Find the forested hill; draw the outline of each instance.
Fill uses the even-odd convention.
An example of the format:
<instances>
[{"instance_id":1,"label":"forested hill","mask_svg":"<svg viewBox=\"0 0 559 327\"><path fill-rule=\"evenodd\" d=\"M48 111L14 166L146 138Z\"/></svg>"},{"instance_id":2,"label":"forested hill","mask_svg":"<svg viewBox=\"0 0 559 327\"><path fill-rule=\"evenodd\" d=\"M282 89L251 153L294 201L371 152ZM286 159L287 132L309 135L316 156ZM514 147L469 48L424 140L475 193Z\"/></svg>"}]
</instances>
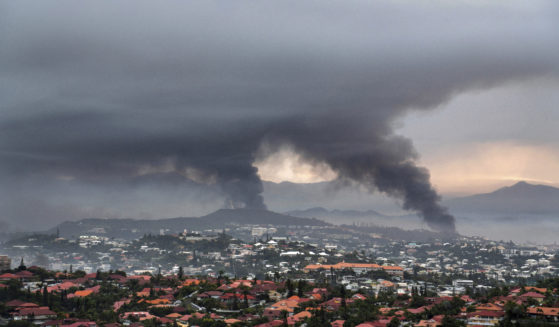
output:
<instances>
[{"instance_id":1,"label":"forested hill","mask_svg":"<svg viewBox=\"0 0 559 327\"><path fill-rule=\"evenodd\" d=\"M78 236L84 234L97 234L109 237L132 238L136 238L144 234L153 233L158 233L162 229L168 231L179 233L185 229L192 230L198 230L222 228L234 225L263 225L286 226L325 226L330 224L317 219L293 217L265 210L241 209L222 209L208 215L200 217L186 217L159 219L147 220L149 219L107 219L93 218L76 221L67 221L47 231L49 233L58 233L62 236L67 237Z\"/></svg>"}]
</instances>

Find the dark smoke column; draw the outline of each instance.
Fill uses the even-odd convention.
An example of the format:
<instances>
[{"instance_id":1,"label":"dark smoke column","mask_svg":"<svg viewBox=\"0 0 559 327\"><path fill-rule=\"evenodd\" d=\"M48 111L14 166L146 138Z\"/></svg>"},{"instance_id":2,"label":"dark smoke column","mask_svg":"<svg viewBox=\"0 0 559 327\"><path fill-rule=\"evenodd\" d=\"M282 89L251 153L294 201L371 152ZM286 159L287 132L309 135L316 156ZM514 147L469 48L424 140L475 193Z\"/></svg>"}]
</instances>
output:
<instances>
[{"instance_id":1,"label":"dark smoke column","mask_svg":"<svg viewBox=\"0 0 559 327\"><path fill-rule=\"evenodd\" d=\"M318 120L292 121L287 134L278 131L269 142L273 146L287 143L295 146L296 150L311 161L327 163L338 175L341 180L352 181L365 186L370 192L378 191L401 200L404 209L417 212L432 229L446 233L456 233L454 217L448 213L447 208L440 206L440 197L430 183L428 170L415 164L417 156L410 140L393 134L390 127L390 111L373 111L373 117L360 116L328 117Z\"/></svg>"},{"instance_id":2,"label":"dark smoke column","mask_svg":"<svg viewBox=\"0 0 559 327\"><path fill-rule=\"evenodd\" d=\"M447 209L443 207L439 204L440 198L429 182L429 174L426 168L418 167L411 161L406 161L389 165L385 165L385 163L377 163L366 156L362 158L354 158L342 163L334 163L332 166L343 176L350 179L365 185L372 191L376 189L392 197L403 199L403 208L417 212L432 229L442 232L449 233L455 233L455 220L453 216L447 213ZM352 162L362 162L365 166L353 165Z\"/></svg>"},{"instance_id":3,"label":"dark smoke column","mask_svg":"<svg viewBox=\"0 0 559 327\"><path fill-rule=\"evenodd\" d=\"M227 197L225 207L236 208L258 209L262 210L266 209L261 193L263 192L262 182L257 174L257 169L248 164L243 166L237 167L223 171L219 177L218 182Z\"/></svg>"},{"instance_id":4,"label":"dark smoke column","mask_svg":"<svg viewBox=\"0 0 559 327\"><path fill-rule=\"evenodd\" d=\"M263 188L257 169L253 166L254 154L259 147L261 136L266 128L246 128L244 124L232 123L233 127L222 129L220 133L207 129L199 132L194 136L199 136L208 133L205 137L185 137L185 140L181 140L180 146L172 146L167 156L175 155L179 172L194 168L200 180L205 181L210 184L215 183L225 197L224 208L266 209L262 196ZM254 125L249 121L245 121L246 126ZM181 150L177 156L176 147Z\"/></svg>"}]
</instances>

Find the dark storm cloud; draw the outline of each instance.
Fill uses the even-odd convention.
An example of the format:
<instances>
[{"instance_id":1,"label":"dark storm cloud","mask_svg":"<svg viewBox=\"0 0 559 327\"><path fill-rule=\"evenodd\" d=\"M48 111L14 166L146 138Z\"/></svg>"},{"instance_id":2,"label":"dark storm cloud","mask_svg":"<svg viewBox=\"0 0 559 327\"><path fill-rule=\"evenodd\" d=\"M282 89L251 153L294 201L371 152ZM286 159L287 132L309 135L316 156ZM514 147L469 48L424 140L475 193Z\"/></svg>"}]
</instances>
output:
<instances>
[{"instance_id":1,"label":"dark storm cloud","mask_svg":"<svg viewBox=\"0 0 559 327\"><path fill-rule=\"evenodd\" d=\"M553 1L509 2L504 6L481 2L468 5L442 3L339 1L224 2L212 1L196 3L127 1L122 2L20 1L0 4L0 93L2 104L0 120L0 166L5 192L21 178L69 178L87 184L107 184L136 178L143 173L170 172L220 187L232 206L264 208L261 182L253 165L256 156L288 143L309 160L327 163L343 178L402 199L404 207L418 212L435 229L454 232L454 219L438 203L439 197L429 182L428 170L415 165L416 154L410 141L393 134L392 123L407 111L430 109L446 101L459 92L490 87L508 81L557 74L557 7ZM33 194L33 189L22 189L21 194Z\"/></svg>"}]
</instances>

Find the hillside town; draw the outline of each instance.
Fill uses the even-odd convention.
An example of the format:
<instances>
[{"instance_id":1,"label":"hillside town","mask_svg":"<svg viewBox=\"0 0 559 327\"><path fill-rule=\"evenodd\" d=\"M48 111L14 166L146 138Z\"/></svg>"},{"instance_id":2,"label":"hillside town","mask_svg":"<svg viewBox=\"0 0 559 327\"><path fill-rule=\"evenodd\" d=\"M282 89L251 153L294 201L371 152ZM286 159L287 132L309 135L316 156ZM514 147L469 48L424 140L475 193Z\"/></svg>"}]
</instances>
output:
<instances>
[{"instance_id":1,"label":"hillside town","mask_svg":"<svg viewBox=\"0 0 559 327\"><path fill-rule=\"evenodd\" d=\"M248 225L216 230L171 232L163 230L157 235L147 234L136 240L108 238L97 231L71 238L53 234L31 234L12 239L1 246L7 255L1 256L0 294L3 305L2 323L15 326L159 326L398 326L534 326L535 321L543 326L558 321L559 311L558 249L552 246L529 247L477 238L461 237L451 240L408 241L391 239L386 235L368 233L366 227L310 226L283 230L277 226Z\"/></svg>"},{"instance_id":2,"label":"hillside town","mask_svg":"<svg viewBox=\"0 0 559 327\"><path fill-rule=\"evenodd\" d=\"M292 279L280 274L260 279L250 276L230 277L221 271L216 275L187 276L181 266L176 274L129 274L119 271L87 273L81 270L60 272L47 270L36 266L26 267L22 259L17 268L4 271L0 276L1 323L9 326L82 327L111 326L255 326L259 327L278 326L349 326L372 327L415 326L429 327L438 326L546 326L559 321L559 278L542 279L534 286L518 285L487 287L476 290L471 281L455 280L452 294L432 288L427 283L406 279L404 268L399 266L342 262L331 265L316 264L305 266L299 279ZM312 278L323 275L324 279Z\"/></svg>"},{"instance_id":3,"label":"hillside town","mask_svg":"<svg viewBox=\"0 0 559 327\"><path fill-rule=\"evenodd\" d=\"M433 287L448 285L448 292L455 292L459 286L452 287L454 280L473 280L469 285L479 288L501 284L506 285L521 283L532 284L543 278L556 276L559 272L559 258L557 245L522 246L511 242L487 240L482 238L461 236L451 239L440 239L432 236L420 238L416 241L390 235L370 232L363 226L300 226L284 227L276 225L236 225L221 229L172 231L162 230L157 235L145 234L137 239L129 240L107 237L95 230L73 237L63 237L59 234L29 234L9 240L0 245L1 251L12 258L24 258L25 262L56 271L82 270L89 274L98 271L120 270L130 274L152 273L177 273L180 266L187 275L205 275L214 276L221 270L230 277L251 275L260 279L277 274L295 277L314 265L333 265L341 262L374 263L384 266L392 265L401 267L404 275L434 283ZM367 287L364 283L356 285L352 284L352 288ZM322 273L315 278L327 278Z\"/></svg>"},{"instance_id":4,"label":"hillside town","mask_svg":"<svg viewBox=\"0 0 559 327\"><path fill-rule=\"evenodd\" d=\"M470 1L362 0L198 1L154 0L17 0L0 2L0 327L559 327L559 0Z\"/></svg>"}]
</instances>

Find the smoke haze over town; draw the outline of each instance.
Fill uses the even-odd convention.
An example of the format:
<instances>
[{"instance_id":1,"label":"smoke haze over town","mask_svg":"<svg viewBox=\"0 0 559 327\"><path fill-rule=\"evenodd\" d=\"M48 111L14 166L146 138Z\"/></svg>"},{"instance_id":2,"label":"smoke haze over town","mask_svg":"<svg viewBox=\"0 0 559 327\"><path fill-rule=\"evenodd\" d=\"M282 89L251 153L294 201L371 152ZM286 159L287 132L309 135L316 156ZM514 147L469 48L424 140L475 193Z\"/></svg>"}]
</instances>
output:
<instances>
[{"instance_id":1,"label":"smoke haze over town","mask_svg":"<svg viewBox=\"0 0 559 327\"><path fill-rule=\"evenodd\" d=\"M451 234L456 232L456 220L440 195L458 196L485 193L522 180L537 184L559 185L558 87L559 83L559 4L553 1L466 2L362 1L201 2L97 1L18 1L0 3L0 218L9 229L47 229L65 220L117 217L153 218L202 215L221 208L271 209L280 212L311 207L309 198L298 205L288 201L291 190L280 190L281 182L329 186L306 192L314 197L339 198L335 209L377 209L382 206L396 215L417 214L426 227ZM328 207L332 201L312 203Z\"/></svg>"}]
</instances>

